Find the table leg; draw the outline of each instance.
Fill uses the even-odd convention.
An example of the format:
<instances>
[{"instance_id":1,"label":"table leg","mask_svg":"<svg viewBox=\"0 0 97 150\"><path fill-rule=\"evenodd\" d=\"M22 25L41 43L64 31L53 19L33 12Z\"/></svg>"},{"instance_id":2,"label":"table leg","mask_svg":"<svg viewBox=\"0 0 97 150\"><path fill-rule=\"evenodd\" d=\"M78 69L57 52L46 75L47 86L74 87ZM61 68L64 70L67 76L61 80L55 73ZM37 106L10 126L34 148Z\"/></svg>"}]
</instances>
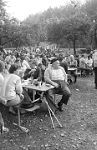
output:
<instances>
[{"instance_id":1,"label":"table leg","mask_svg":"<svg viewBox=\"0 0 97 150\"><path fill-rule=\"evenodd\" d=\"M50 112L51 110L51 112L55 118L61 128L62 126L58 119L50 107L46 99L45 98L45 103L46 103L49 110Z\"/></svg>"},{"instance_id":2,"label":"table leg","mask_svg":"<svg viewBox=\"0 0 97 150\"><path fill-rule=\"evenodd\" d=\"M52 116L49 108L48 107L49 114L52 122L52 123L54 129L55 127Z\"/></svg>"},{"instance_id":3,"label":"table leg","mask_svg":"<svg viewBox=\"0 0 97 150\"><path fill-rule=\"evenodd\" d=\"M37 91L33 90L33 102L35 100L35 96L36 92Z\"/></svg>"}]
</instances>

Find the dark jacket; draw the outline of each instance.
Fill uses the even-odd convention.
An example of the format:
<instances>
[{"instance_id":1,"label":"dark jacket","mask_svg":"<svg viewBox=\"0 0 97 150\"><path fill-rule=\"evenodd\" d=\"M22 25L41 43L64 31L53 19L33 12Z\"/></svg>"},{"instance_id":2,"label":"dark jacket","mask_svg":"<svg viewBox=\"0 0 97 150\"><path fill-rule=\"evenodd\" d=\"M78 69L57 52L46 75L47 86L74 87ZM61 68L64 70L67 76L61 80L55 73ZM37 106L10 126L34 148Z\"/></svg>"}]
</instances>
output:
<instances>
[{"instance_id":1,"label":"dark jacket","mask_svg":"<svg viewBox=\"0 0 97 150\"><path fill-rule=\"evenodd\" d=\"M60 66L64 68L65 72L68 73L68 65L66 61L62 62L60 62Z\"/></svg>"},{"instance_id":2,"label":"dark jacket","mask_svg":"<svg viewBox=\"0 0 97 150\"><path fill-rule=\"evenodd\" d=\"M31 71L31 69L26 69L26 71L25 71L23 79L27 80L25 79L32 77L35 79L41 80L42 79L42 75L41 70L38 66L36 69L36 72L35 70L33 74Z\"/></svg>"}]
</instances>

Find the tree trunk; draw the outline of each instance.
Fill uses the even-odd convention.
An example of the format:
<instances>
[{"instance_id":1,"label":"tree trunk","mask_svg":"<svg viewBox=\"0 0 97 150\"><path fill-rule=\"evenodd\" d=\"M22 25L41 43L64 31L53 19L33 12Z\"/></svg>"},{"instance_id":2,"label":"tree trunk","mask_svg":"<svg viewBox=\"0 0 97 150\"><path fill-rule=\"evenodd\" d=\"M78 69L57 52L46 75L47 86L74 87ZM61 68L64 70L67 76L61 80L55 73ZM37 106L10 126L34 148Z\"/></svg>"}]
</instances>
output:
<instances>
[{"instance_id":1,"label":"tree trunk","mask_svg":"<svg viewBox=\"0 0 97 150\"><path fill-rule=\"evenodd\" d=\"M0 36L0 46L2 46L2 41Z\"/></svg>"},{"instance_id":2,"label":"tree trunk","mask_svg":"<svg viewBox=\"0 0 97 150\"><path fill-rule=\"evenodd\" d=\"M0 36L0 52L4 51L3 50L2 44L2 40Z\"/></svg>"},{"instance_id":3,"label":"tree trunk","mask_svg":"<svg viewBox=\"0 0 97 150\"><path fill-rule=\"evenodd\" d=\"M97 32L95 28L94 33L94 49L97 49Z\"/></svg>"},{"instance_id":4,"label":"tree trunk","mask_svg":"<svg viewBox=\"0 0 97 150\"><path fill-rule=\"evenodd\" d=\"M76 40L74 40L73 43L74 55L76 55Z\"/></svg>"}]
</instances>

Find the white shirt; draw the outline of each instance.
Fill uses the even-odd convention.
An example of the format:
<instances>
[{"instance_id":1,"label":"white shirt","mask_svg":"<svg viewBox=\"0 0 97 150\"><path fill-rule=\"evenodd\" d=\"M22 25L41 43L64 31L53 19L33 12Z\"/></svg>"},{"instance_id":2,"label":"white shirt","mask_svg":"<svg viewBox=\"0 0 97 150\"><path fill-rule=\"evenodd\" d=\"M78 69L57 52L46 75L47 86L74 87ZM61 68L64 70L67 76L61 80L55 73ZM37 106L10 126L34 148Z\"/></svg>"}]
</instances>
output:
<instances>
[{"instance_id":1,"label":"white shirt","mask_svg":"<svg viewBox=\"0 0 97 150\"><path fill-rule=\"evenodd\" d=\"M97 53L96 51L93 55L93 57L94 67L97 67Z\"/></svg>"},{"instance_id":2,"label":"white shirt","mask_svg":"<svg viewBox=\"0 0 97 150\"><path fill-rule=\"evenodd\" d=\"M65 80L64 74L62 70L63 69L55 69L57 70L53 69L52 70L52 80Z\"/></svg>"},{"instance_id":3,"label":"white shirt","mask_svg":"<svg viewBox=\"0 0 97 150\"><path fill-rule=\"evenodd\" d=\"M42 64L42 58L37 58L36 60L37 64L41 64L40 63Z\"/></svg>"},{"instance_id":4,"label":"white shirt","mask_svg":"<svg viewBox=\"0 0 97 150\"><path fill-rule=\"evenodd\" d=\"M91 67L93 62L92 59L88 59L86 62L89 67Z\"/></svg>"},{"instance_id":5,"label":"white shirt","mask_svg":"<svg viewBox=\"0 0 97 150\"><path fill-rule=\"evenodd\" d=\"M80 67L85 68L86 66L86 62L85 58L81 57L80 62Z\"/></svg>"},{"instance_id":6,"label":"white shirt","mask_svg":"<svg viewBox=\"0 0 97 150\"><path fill-rule=\"evenodd\" d=\"M2 97L6 98L6 100L10 100L15 98L17 93L21 94L22 92L22 86L20 77L14 74L9 74L7 75L6 75L2 83L1 90L0 94L1 94Z\"/></svg>"},{"instance_id":7,"label":"white shirt","mask_svg":"<svg viewBox=\"0 0 97 150\"><path fill-rule=\"evenodd\" d=\"M0 92L1 90L1 86L3 82L4 78L2 74L0 72Z\"/></svg>"},{"instance_id":8,"label":"white shirt","mask_svg":"<svg viewBox=\"0 0 97 150\"><path fill-rule=\"evenodd\" d=\"M25 60L24 59L22 65L25 71L27 68L30 69L30 67L29 63Z\"/></svg>"},{"instance_id":9,"label":"white shirt","mask_svg":"<svg viewBox=\"0 0 97 150\"><path fill-rule=\"evenodd\" d=\"M11 56L10 55L5 58L5 62L10 62Z\"/></svg>"}]
</instances>

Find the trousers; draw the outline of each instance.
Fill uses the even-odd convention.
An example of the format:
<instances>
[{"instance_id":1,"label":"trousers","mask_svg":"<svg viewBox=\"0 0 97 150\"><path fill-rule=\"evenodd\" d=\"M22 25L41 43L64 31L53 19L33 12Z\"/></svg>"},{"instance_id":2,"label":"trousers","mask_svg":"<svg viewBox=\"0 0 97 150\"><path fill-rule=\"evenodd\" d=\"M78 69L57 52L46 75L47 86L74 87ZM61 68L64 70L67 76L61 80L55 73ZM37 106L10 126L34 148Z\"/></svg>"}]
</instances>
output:
<instances>
[{"instance_id":1,"label":"trousers","mask_svg":"<svg viewBox=\"0 0 97 150\"><path fill-rule=\"evenodd\" d=\"M96 88L97 86L97 67L94 67L93 71L94 69L94 76L95 74L94 81Z\"/></svg>"},{"instance_id":2,"label":"trousers","mask_svg":"<svg viewBox=\"0 0 97 150\"><path fill-rule=\"evenodd\" d=\"M22 104L26 104L24 105L32 103L31 102L31 100L26 90L24 88L23 91L24 99L22 101L19 95L17 94L15 98L11 100L8 101L6 105L7 106L14 106L20 104L20 102L22 107ZM21 103L21 102L22 102L23 103Z\"/></svg>"},{"instance_id":3,"label":"trousers","mask_svg":"<svg viewBox=\"0 0 97 150\"><path fill-rule=\"evenodd\" d=\"M57 94L61 94L62 95L62 99L60 101L63 105L63 102L66 106L67 105L70 95L71 97L71 92L68 87L66 82L64 81L58 80L56 81L55 79L54 83L55 81L58 85L58 88L51 89L46 92L45 95L48 102L51 108L51 109L56 110L56 105L54 103L53 98L54 96L52 95Z\"/></svg>"}]
</instances>

